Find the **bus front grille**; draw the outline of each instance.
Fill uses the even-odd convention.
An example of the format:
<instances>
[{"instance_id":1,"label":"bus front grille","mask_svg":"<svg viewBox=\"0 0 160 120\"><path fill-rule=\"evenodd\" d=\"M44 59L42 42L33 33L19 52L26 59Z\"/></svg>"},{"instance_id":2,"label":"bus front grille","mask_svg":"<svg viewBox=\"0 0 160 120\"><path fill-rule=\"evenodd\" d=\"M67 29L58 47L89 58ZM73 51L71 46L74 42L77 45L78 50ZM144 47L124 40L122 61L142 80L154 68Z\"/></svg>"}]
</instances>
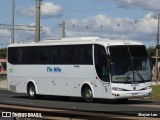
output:
<instances>
[{"instance_id":1,"label":"bus front grille","mask_svg":"<svg viewBox=\"0 0 160 120\"><path fill-rule=\"evenodd\" d=\"M16 92L16 85L9 85L10 90L14 92Z\"/></svg>"}]
</instances>

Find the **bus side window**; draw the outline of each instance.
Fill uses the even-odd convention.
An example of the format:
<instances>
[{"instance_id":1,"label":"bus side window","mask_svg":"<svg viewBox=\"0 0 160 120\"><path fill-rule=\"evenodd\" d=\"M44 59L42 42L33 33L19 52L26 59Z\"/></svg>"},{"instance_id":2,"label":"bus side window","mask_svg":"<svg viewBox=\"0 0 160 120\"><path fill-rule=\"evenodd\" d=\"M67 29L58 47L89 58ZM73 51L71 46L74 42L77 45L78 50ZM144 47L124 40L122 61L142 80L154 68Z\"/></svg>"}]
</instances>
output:
<instances>
[{"instance_id":1,"label":"bus side window","mask_svg":"<svg viewBox=\"0 0 160 120\"><path fill-rule=\"evenodd\" d=\"M25 64L37 64L37 58L36 54L37 56L37 51L36 47L23 47L25 48L20 48L23 50L19 51L19 56L21 59L20 63Z\"/></svg>"},{"instance_id":2,"label":"bus side window","mask_svg":"<svg viewBox=\"0 0 160 120\"><path fill-rule=\"evenodd\" d=\"M14 47L10 47L9 49L8 47L8 62L12 64L18 64L18 60L19 62L18 57L18 48Z\"/></svg>"},{"instance_id":3,"label":"bus side window","mask_svg":"<svg viewBox=\"0 0 160 120\"><path fill-rule=\"evenodd\" d=\"M50 62L49 59L49 54L50 48L48 47L39 47L38 50L38 63L41 64L48 64Z\"/></svg>"},{"instance_id":4,"label":"bus side window","mask_svg":"<svg viewBox=\"0 0 160 120\"><path fill-rule=\"evenodd\" d=\"M93 64L92 59L92 45L84 45L80 47L80 63L83 64Z\"/></svg>"},{"instance_id":5,"label":"bus side window","mask_svg":"<svg viewBox=\"0 0 160 120\"><path fill-rule=\"evenodd\" d=\"M109 77L109 68L107 64L107 58L106 51L104 47L99 45L95 45L94 50L95 64L96 71L98 76L101 80L106 82L110 82Z\"/></svg>"},{"instance_id":6,"label":"bus side window","mask_svg":"<svg viewBox=\"0 0 160 120\"><path fill-rule=\"evenodd\" d=\"M66 54L65 56L66 50L64 46L55 46L51 47L51 49L50 54L51 52L50 56L51 62L53 64L66 64L65 59Z\"/></svg>"},{"instance_id":7,"label":"bus side window","mask_svg":"<svg viewBox=\"0 0 160 120\"><path fill-rule=\"evenodd\" d=\"M70 45L65 47L66 48L65 53L65 63L68 64L79 64L79 46L78 45L74 46Z\"/></svg>"},{"instance_id":8,"label":"bus side window","mask_svg":"<svg viewBox=\"0 0 160 120\"><path fill-rule=\"evenodd\" d=\"M18 53L18 62L19 64L23 63L24 59L24 49L23 48L19 48L17 49L18 51L17 55Z\"/></svg>"}]
</instances>

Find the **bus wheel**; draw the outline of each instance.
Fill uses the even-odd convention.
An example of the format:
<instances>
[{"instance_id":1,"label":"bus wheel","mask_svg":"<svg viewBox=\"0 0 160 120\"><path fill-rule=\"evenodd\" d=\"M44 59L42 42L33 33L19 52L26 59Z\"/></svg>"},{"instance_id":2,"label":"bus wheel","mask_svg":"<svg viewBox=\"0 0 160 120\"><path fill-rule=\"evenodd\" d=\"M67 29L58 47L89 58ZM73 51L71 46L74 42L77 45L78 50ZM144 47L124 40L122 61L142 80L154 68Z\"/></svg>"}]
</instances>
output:
<instances>
[{"instance_id":1,"label":"bus wheel","mask_svg":"<svg viewBox=\"0 0 160 120\"><path fill-rule=\"evenodd\" d=\"M91 89L89 88L91 87L85 87L82 92L82 95L83 99L87 102L93 102L93 94Z\"/></svg>"},{"instance_id":2,"label":"bus wheel","mask_svg":"<svg viewBox=\"0 0 160 120\"><path fill-rule=\"evenodd\" d=\"M36 94L36 90L34 84L32 84L32 83L28 85L27 89L27 93L29 97L29 98L34 99L35 99L37 95Z\"/></svg>"}]
</instances>

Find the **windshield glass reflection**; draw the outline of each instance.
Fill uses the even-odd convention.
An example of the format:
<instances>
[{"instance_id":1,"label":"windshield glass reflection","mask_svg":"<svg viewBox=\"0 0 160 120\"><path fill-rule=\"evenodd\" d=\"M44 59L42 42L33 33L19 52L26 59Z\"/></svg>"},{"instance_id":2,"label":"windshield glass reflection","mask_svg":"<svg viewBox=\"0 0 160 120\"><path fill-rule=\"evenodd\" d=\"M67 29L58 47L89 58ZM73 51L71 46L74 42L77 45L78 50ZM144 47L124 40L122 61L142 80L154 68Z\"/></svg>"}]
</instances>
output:
<instances>
[{"instance_id":1,"label":"windshield glass reflection","mask_svg":"<svg viewBox=\"0 0 160 120\"><path fill-rule=\"evenodd\" d=\"M142 82L149 81L151 80L151 76L150 69L149 60L147 56L147 52L145 46L141 45L137 46L133 46L134 45L130 46L110 46L109 49L111 57L111 66L112 82Z\"/></svg>"}]
</instances>

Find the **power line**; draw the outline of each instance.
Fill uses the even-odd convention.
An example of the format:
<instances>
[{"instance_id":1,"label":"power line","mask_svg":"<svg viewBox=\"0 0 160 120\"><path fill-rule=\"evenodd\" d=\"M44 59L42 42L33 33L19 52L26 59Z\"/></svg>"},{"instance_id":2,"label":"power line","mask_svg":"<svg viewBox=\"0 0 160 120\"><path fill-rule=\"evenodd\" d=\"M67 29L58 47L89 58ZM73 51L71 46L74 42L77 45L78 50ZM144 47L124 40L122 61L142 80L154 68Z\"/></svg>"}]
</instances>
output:
<instances>
[{"instance_id":1,"label":"power line","mask_svg":"<svg viewBox=\"0 0 160 120\"><path fill-rule=\"evenodd\" d=\"M78 25L74 24L69 24L71 25L67 24L65 25L67 29L71 28L76 29L76 28L87 29L85 30L89 29L87 30L92 29L93 30L94 29L98 29L96 30L100 29L98 30L103 29L110 29L110 30L116 27L118 28L123 27L127 25L140 25L137 23L142 23L140 22L145 23L146 23L151 20L152 20L154 19L149 19L145 18L147 19L138 20L134 20L130 21L128 19L128 23L126 19L125 23L118 23L118 22L111 25L102 25L104 24L97 26L93 26L85 24L83 25L84 24L79 25L78 23ZM49 33L53 32L53 33L57 32L57 28L58 29L60 30L61 26L59 26L59 24L53 28L49 28L51 29L45 31L45 33Z\"/></svg>"},{"instance_id":2,"label":"power line","mask_svg":"<svg viewBox=\"0 0 160 120\"><path fill-rule=\"evenodd\" d=\"M103 11L110 10L120 8L134 5L139 4L144 2L148 2L145 0L142 1L129 4L122 5L115 7L101 9L97 9L87 10L70 10L64 9L61 11L68 12L88 12ZM25 15L29 14L31 11L35 10L35 7L32 8L28 10L28 9L23 10L19 16L15 17L15 19L17 19L24 16ZM11 19L7 20L3 22L0 23L4 24L2 23L6 23L12 20L9 20ZM60 11L62 10L50 9L45 8L45 9L50 10ZM8 16L10 15L6 16L6 18L10 17Z\"/></svg>"},{"instance_id":3,"label":"power line","mask_svg":"<svg viewBox=\"0 0 160 120\"><path fill-rule=\"evenodd\" d=\"M7 15L3 16L0 16L0 19L5 19L10 17L12 15Z\"/></svg>"},{"instance_id":4,"label":"power line","mask_svg":"<svg viewBox=\"0 0 160 120\"><path fill-rule=\"evenodd\" d=\"M133 3L122 5L118 6L120 7L118 8L130 6L143 3L146 2L150 1L148 0L144 0L142 1Z\"/></svg>"},{"instance_id":5,"label":"power line","mask_svg":"<svg viewBox=\"0 0 160 120\"><path fill-rule=\"evenodd\" d=\"M20 30L31 31L35 31L35 26L25 25L14 25L14 29L16 30ZM11 30L12 28L11 27L13 26L5 24L0 24L0 29L2 29ZM43 31L43 27L41 26L40 30Z\"/></svg>"},{"instance_id":6,"label":"power line","mask_svg":"<svg viewBox=\"0 0 160 120\"><path fill-rule=\"evenodd\" d=\"M147 2L150 0L146 1L148 0L143 0L143 1L132 3L118 6L114 7L107 8L99 9L85 10L69 10L65 9L61 10L51 9L46 8L44 9L57 11L72 12L91 12L102 11L106 11L110 10L124 7L131 6L142 3Z\"/></svg>"},{"instance_id":7,"label":"power line","mask_svg":"<svg viewBox=\"0 0 160 120\"><path fill-rule=\"evenodd\" d=\"M16 17L15 18L15 19L19 19L19 18L23 17L23 16L28 14L36 8L31 8L33 9L25 10L25 12L20 15ZM8 22L12 20L10 19L7 20L0 23L2 23L3 24Z\"/></svg>"}]
</instances>

